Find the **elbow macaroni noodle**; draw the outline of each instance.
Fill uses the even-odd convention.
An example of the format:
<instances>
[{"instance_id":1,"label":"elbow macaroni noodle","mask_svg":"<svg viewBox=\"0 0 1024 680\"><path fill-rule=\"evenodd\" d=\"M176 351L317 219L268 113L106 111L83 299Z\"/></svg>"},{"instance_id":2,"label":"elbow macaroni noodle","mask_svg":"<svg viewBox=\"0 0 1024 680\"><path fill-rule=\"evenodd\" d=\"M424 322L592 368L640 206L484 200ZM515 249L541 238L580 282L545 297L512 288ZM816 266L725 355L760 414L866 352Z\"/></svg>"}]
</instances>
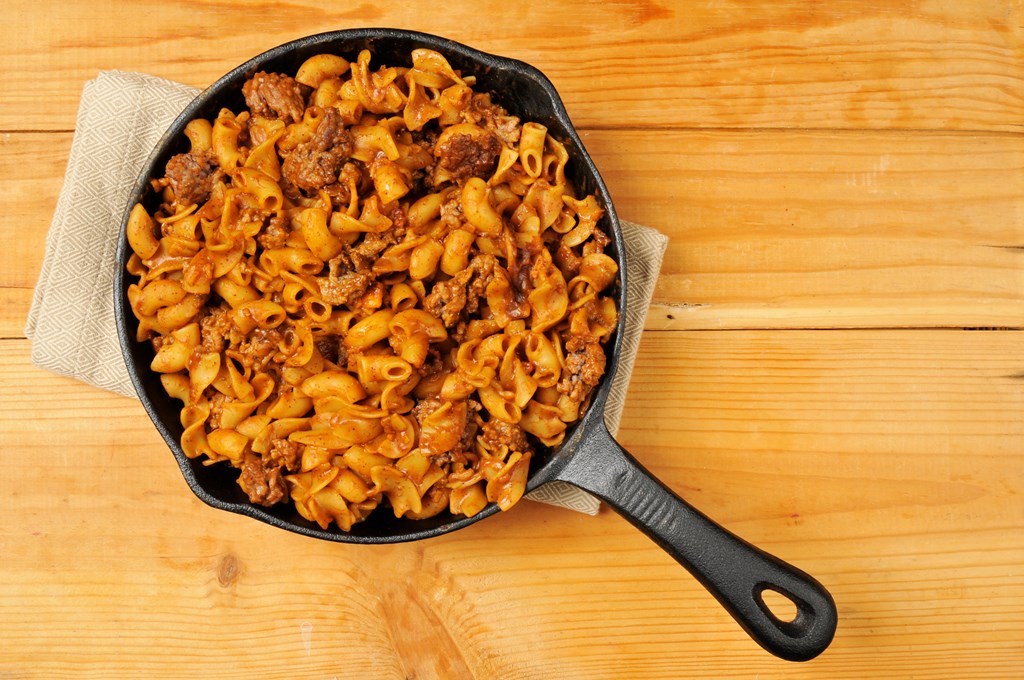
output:
<instances>
[{"instance_id":1,"label":"elbow macaroni noodle","mask_svg":"<svg viewBox=\"0 0 1024 680\"><path fill-rule=\"evenodd\" d=\"M472 516L492 501L507 510L523 495L535 447L556 447L585 407L605 368L604 346L615 328L618 312L610 292L617 279L617 263L603 251L609 240L597 226L603 212L593 196L578 196L565 171L569 154L541 125L512 118L433 50L414 50L411 67L371 67L368 50L352 62L331 53L311 57L275 92L259 91L245 112L222 110L213 121L193 120L184 130L192 149L169 162L166 177L152 180L160 205L153 213L136 204L127 223L131 274L138 278L126 294L139 323L137 340L153 343L153 365L169 395L183 402L181 446L187 455L239 468L239 484L254 503L291 502L302 516L326 529L332 522L345 532L382 504L399 517L424 518L445 511ZM282 114L275 95L299 92L301 116Z\"/></svg>"}]
</instances>

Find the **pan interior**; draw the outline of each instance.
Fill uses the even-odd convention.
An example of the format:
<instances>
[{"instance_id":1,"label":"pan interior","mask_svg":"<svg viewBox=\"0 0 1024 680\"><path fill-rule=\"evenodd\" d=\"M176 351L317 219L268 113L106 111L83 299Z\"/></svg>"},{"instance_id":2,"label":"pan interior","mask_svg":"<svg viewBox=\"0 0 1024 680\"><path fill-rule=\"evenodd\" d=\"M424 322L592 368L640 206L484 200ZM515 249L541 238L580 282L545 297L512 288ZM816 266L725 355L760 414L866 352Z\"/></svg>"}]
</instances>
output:
<instances>
[{"instance_id":1,"label":"pan interior","mask_svg":"<svg viewBox=\"0 0 1024 680\"><path fill-rule=\"evenodd\" d=\"M154 354L149 344L134 342L138 325L125 296L131 281L124 268L130 254L124 229L130 208L139 201L152 212L160 198L149 189L149 178L160 176L169 158L188 150L189 144L183 132L186 124L196 117L212 119L222 107L237 111L245 106L240 86L257 71L294 73L308 57L325 52L336 53L354 61L360 49L372 50L374 64L406 64L413 49L426 47L442 53L457 71L478 77L474 90L491 93L492 100L522 119L541 123L566 147L571 159L566 170L580 193L594 193L606 211L600 227L613 238L608 252L620 265L617 299L620 320L614 337L606 348L608 363L602 383L594 393L589 411L568 431L565 442L559 449L537 448L527 488L528 492L553 478L588 427L603 426L603 408L617 361L625 316L624 254L621 230L608 191L572 125L553 84L538 70L523 62L490 55L435 35L389 29L360 29L319 34L279 46L239 66L198 96L177 118L152 153L133 190L124 217L118 245L118 270L115 275L115 313L121 345L129 372L143 405L174 455L190 488L206 503L225 510L243 514L284 529L327 540L361 543L387 543L420 539L452 531L495 513L499 509L492 503L471 519L446 513L422 521L397 518L387 511L373 513L346 533L332 527L326 531L301 517L289 503L266 508L251 504L236 482L238 471L223 465L204 465L202 461L186 457L180 446L180 404L166 395L157 375L148 369Z\"/></svg>"}]
</instances>

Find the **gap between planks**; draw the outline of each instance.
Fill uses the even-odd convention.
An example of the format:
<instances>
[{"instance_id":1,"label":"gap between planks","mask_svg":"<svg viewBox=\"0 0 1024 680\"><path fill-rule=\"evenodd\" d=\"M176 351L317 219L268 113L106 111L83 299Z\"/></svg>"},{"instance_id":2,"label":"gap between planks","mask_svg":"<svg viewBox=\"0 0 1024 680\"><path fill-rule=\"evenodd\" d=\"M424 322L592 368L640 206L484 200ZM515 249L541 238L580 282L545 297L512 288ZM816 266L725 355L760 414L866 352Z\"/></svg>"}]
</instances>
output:
<instances>
[{"instance_id":1,"label":"gap between planks","mask_svg":"<svg viewBox=\"0 0 1024 680\"><path fill-rule=\"evenodd\" d=\"M806 134L835 134L852 135L868 133L873 134L915 135L944 135L966 137L981 135L987 137L1007 137L1016 138L1024 135L1024 122L1015 130L966 129L920 128L848 128L781 126L699 126L644 124L618 125L588 125L574 126L577 133L594 132L668 132L691 133L751 133L755 132L781 134L793 133ZM74 134L75 128L22 128L0 129L0 134Z\"/></svg>"}]
</instances>

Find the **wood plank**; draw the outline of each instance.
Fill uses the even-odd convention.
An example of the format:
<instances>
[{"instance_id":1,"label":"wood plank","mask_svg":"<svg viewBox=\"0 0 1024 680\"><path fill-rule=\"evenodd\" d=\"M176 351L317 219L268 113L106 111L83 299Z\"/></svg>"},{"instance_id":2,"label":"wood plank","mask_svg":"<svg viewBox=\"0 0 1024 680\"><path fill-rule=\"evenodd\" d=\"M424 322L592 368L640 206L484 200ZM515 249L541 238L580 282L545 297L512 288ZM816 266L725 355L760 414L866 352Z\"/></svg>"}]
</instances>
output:
<instances>
[{"instance_id":1,"label":"wood plank","mask_svg":"<svg viewBox=\"0 0 1024 680\"><path fill-rule=\"evenodd\" d=\"M650 332L643 338L620 436L622 443L672 488L739 534L809 571L827 584L839 603L841 622L836 642L821 658L804 665L786 664L760 651L685 572L625 521L606 511L594 518L530 502L456 534L419 543L384 547L334 545L312 541L205 507L192 497L139 404L32 368L26 340L0 341L0 384L20 386L21 396L5 391L0 416L0 448L5 451L5 474L0 477L0 671L11 677L405 678L410 677L477 677L679 678L700 676L710 667L722 678L1019 677L1024 664L1018 626L1024 612L1023 507L1020 332L867 331Z\"/></svg>"},{"instance_id":2,"label":"wood plank","mask_svg":"<svg viewBox=\"0 0 1024 680\"><path fill-rule=\"evenodd\" d=\"M682 328L1019 326L1024 314L1024 216L1019 207L1024 189L1024 136L937 133L804 131L781 133L727 131L662 133L620 131L613 134L588 134L584 141L602 169L621 217L656 227L672 238L657 286L649 328Z\"/></svg>"},{"instance_id":3,"label":"wood plank","mask_svg":"<svg viewBox=\"0 0 1024 680\"><path fill-rule=\"evenodd\" d=\"M159 2L47 3L44 12L32 0L11 0L7 9L9 38L0 50L8 69L0 86L0 130L70 130L83 83L104 68L147 72L202 88L245 59L286 41L333 28L392 25L437 33L493 52L529 61L547 73L563 95L573 119L582 127L685 127L972 129L1020 131L1024 113L1021 2L939 0L925 4L908 0L870 4L851 0L821 4L792 0L771 3L626 0L604 3L598 13L584 0L524 8L494 0L452 1L443 13L426 4L385 5L374 1L331 8L309 0L274 4L273 17L250 20L228 4L203 0L172 4ZM571 17L573 40L563 38L567 17Z\"/></svg>"},{"instance_id":4,"label":"wood plank","mask_svg":"<svg viewBox=\"0 0 1024 680\"><path fill-rule=\"evenodd\" d=\"M1024 216L1019 207L1024 191L1024 137L1001 134L792 131L589 131L583 140L603 172L621 217L656 227L671 238L646 327L676 329L800 327L1018 327L1024 317ZM16 133L0 137L0 176L7 177L8 209L0 218L0 239L5 245L0 287L29 290L36 284L47 231L71 143L68 133L36 134ZM31 295L23 293L0 316L0 336L20 334Z\"/></svg>"},{"instance_id":5,"label":"wood plank","mask_svg":"<svg viewBox=\"0 0 1024 680\"><path fill-rule=\"evenodd\" d=\"M687 678L1024 678L1024 494L1021 340L1022 242L1024 11L1023 0L919 1L612 0L599 6L577 0L530 4L453 0L441 10L421 3L264 3L258 15L233 0L32 3L10 0L0 52L0 169L6 202L0 226L0 678L495 678L668 679ZM607 179L623 217L661 228L672 238L627 399L620 440L654 474L725 526L822 579L840 604L839 635L826 653L808 664L787 664L761 651L690 576L625 520L606 510L594 518L531 502L450 536L396 547L321 544L208 508L193 497L138 403L33 368L22 331L67 156L82 84L102 69L140 70L202 87L242 59L291 38L339 27L395 25L430 31L535 63L552 77Z\"/></svg>"},{"instance_id":6,"label":"wood plank","mask_svg":"<svg viewBox=\"0 0 1024 680\"><path fill-rule=\"evenodd\" d=\"M63 181L72 139L71 133L0 133L0 177L4 178L5 209L0 216L0 276L0 288L33 288L37 279L45 251L45 242Z\"/></svg>"},{"instance_id":7,"label":"wood plank","mask_svg":"<svg viewBox=\"0 0 1024 680\"><path fill-rule=\"evenodd\" d=\"M25 288L12 288L0 287L0 339L23 338L25 325L32 298L33 290Z\"/></svg>"},{"instance_id":8,"label":"wood plank","mask_svg":"<svg viewBox=\"0 0 1024 680\"><path fill-rule=\"evenodd\" d=\"M866 507L926 514L929 495L968 504L989 492L1002 497L1024 480L1019 465L1024 423L1017 415L1024 404L1020 383L1024 358L1019 351L1020 331L884 331L864 330L853 332L827 331L647 332L636 361L619 439L642 450L670 486L689 489L698 505L719 504L729 508L721 520L747 522L764 511L748 484L804 502L800 489L814 489L816 503L828 504L830 514L857 513ZM1024 509L1019 500L1006 505L993 503L987 520L1009 524L1024 518ZM973 483L989 469L993 486L985 491ZM783 505L777 517L799 520ZM873 534L901 528L864 526ZM709 486L719 490L702 499ZM726 483L739 474L736 488Z\"/></svg>"}]
</instances>

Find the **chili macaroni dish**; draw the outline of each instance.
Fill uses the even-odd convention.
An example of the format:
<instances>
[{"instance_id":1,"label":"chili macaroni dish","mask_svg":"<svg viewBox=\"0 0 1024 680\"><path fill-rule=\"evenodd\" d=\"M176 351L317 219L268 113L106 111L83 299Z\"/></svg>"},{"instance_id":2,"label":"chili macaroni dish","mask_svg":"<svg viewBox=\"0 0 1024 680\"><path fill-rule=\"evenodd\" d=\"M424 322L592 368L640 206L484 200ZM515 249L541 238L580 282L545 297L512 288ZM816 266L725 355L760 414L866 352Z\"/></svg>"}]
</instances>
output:
<instances>
[{"instance_id":1,"label":"chili macaroni dish","mask_svg":"<svg viewBox=\"0 0 1024 680\"><path fill-rule=\"evenodd\" d=\"M246 111L220 110L215 120L194 119L185 130L191 149L168 160L164 177L150 181L160 202L153 214L137 203L128 217L129 273L138 279L126 292L138 324L137 340L153 343L152 365L168 394L183 402L181 446L187 456L238 468L238 482L253 504L293 503L300 515L326 529L332 522L345 532L383 503L398 517L426 518L446 510L471 517L492 501L507 510L523 495L535 447L560 445L568 425L578 419L605 371L605 346L616 325L618 312L611 293L619 268L604 251L610 240L597 225L604 212L593 195L579 196L566 175L567 151L542 125L511 116L433 50L416 49L408 66L371 66L371 52L362 50L355 62L327 53L309 58L294 75L258 72L243 87Z\"/></svg>"}]
</instances>

